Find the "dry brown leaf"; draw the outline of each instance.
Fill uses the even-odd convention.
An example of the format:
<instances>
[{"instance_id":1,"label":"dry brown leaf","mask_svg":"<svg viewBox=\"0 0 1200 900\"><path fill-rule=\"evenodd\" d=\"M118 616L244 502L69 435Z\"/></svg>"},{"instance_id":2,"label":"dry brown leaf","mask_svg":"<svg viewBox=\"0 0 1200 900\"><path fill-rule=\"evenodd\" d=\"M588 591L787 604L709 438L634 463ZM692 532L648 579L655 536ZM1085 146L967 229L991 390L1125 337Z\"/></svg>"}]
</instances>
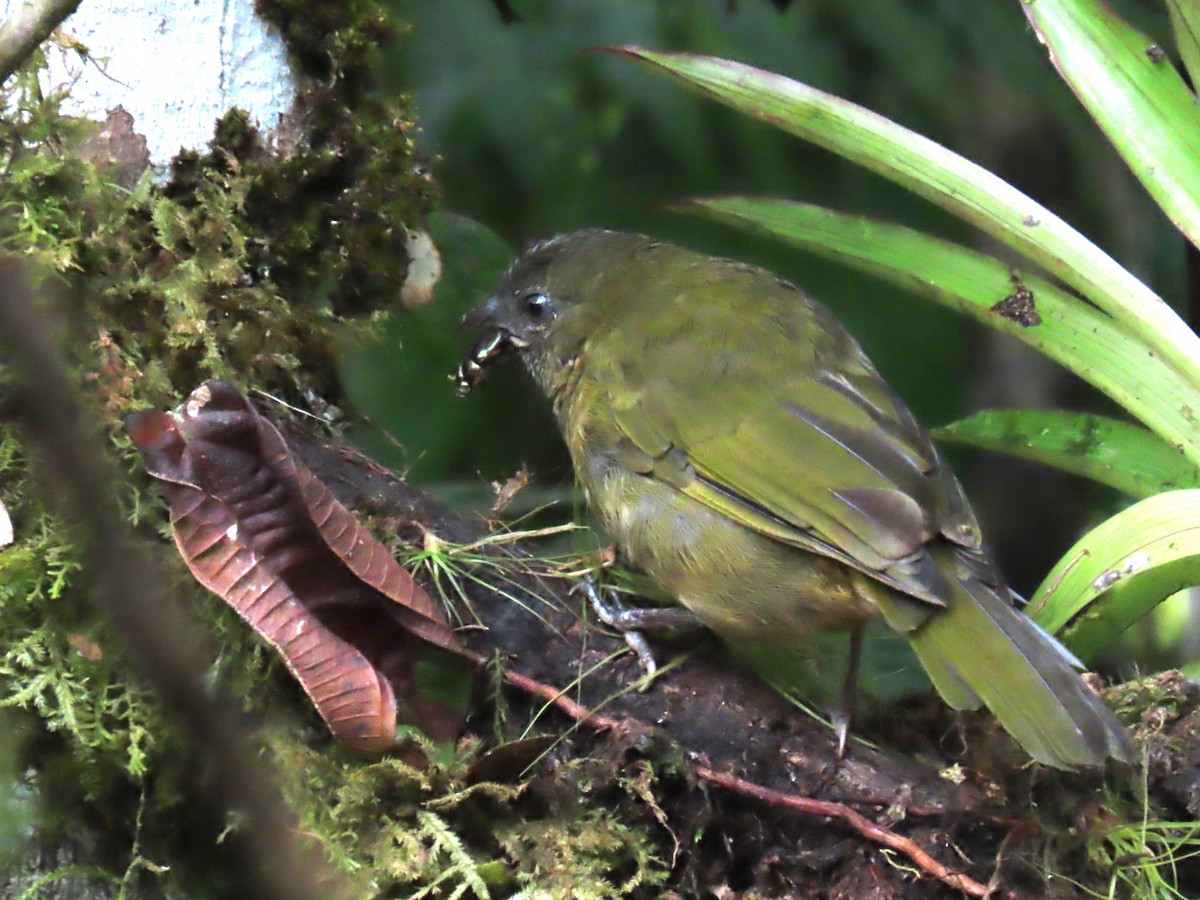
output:
<instances>
[{"instance_id":1,"label":"dry brown leaf","mask_svg":"<svg viewBox=\"0 0 1200 900\"><path fill-rule=\"evenodd\" d=\"M433 647L461 653L461 645L432 600L390 554L322 484L292 458L280 434L233 386L212 380L194 391L178 413L140 412L126 423L150 473L164 482L175 542L196 580L230 604L255 631L277 649L336 737L355 750L380 751L394 747L397 721L416 725L437 741L456 737L463 714L425 695L416 684L417 666Z\"/></svg>"}]
</instances>

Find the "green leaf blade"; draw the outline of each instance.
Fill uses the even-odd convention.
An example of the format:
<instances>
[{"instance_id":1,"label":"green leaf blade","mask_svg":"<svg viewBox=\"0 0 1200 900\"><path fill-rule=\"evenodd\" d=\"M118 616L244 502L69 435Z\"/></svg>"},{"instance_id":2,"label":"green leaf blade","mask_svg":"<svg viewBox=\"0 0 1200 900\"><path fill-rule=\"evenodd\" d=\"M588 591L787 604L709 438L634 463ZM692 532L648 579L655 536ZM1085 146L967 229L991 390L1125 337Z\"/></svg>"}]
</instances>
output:
<instances>
[{"instance_id":1,"label":"green leaf blade","mask_svg":"<svg viewBox=\"0 0 1200 900\"><path fill-rule=\"evenodd\" d=\"M1112 517L1084 536L1057 564L1036 591L1026 611L1047 630L1057 634L1085 663L1135 621L1175 592L1200 583L1200 489L1167 492L1145 499Z\"/></svg>"},{"instance_id":2,"label":"green leaf blade","mask_svg":"<svg viewBox=\"0 0 1200 900\"><path fill-rule=\"evenodd\" d=\"M1200 5L1193 0L1165 0L1168 10L1177 47L1193 85L1200 83Z\"/></svg>"},{"instance_id":3,"label":"green leaf blade","mask_svg":"<svg viewBox=\"0 0 1200 900\"><path fill-rule=\"evenodd\" d=\"M727 60L692 54L656 52L633 45L608 49L670 76L685 86L843 156L890 179L998 238L1066 283L1163 356L1193 386L1200 392L1200 340L1158 296L1066 222L988 171L928 139L859 106L784 77ZM1189 412L1200 420L1200 411L1189 398ZM1189 454L1200 460L1200 447L1188 447Z\"/></svg>"},{"instance_id":4,"label":"green leaf blade","mask_svg":"<svg viewBox=\"0 0 1200 900\"><path fill-rule=\"evenodd\" d=\"M1122 20L1107 4L1094 0L1041 0L1023 3L1025 13L1042 43L1047 47L1053 64L1157 203L1193 244L1200 246L1200 107L1162 49Z\"/></svg>"},{"instance_id":5,"label":"green leaf blade","mask_svg":"<svg viewBox=\"0 0 1200 900\"><path fill-rule=\"evenodd\" d=\"M1054 410L1002 409L986 411L933 430L937 439L1005 453L1049 465L1101 483L1139 499L1169 490L1200 487L1200 471L1180 453L1151 432L1133 424L1103 416Z\"/></svg>"}]
</instances>

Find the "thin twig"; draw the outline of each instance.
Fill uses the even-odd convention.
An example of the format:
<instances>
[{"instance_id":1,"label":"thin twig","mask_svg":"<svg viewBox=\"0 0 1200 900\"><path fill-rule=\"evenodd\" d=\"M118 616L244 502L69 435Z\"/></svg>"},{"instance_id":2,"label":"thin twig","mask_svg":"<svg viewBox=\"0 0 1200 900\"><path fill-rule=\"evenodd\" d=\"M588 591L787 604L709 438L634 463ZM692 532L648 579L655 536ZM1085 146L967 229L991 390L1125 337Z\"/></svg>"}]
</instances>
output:
<instances>
[{"instance_id":1,"label":"thin twig","mask_svg":"<svg viewBox=\"0 0 1200 900\"><path fill-rule=\"evenodd\" d=\"M963 873L956 872L943 865L909 839L879 825L846 805L787 794L761 786L732 775L718 772L704 765L694 764L693 769L701 779L739 793L754 797L770 804L845 821L864 837L908 856L921 870L969 896L986 897L989 889ZM618 730L622 724L619 719L593 713L588 708L565 696L561 690L512 671L504 671L504 677L513 686L550 702L572 718L603 730Z\"/></svg>"},{"instance_id":2,"label":"thin twig","mask_svg":"<svg viewBox=\"0 0 1200 900\"><path fill-rule=\"evenodd\" d=\"M574 720L587 723L599 731L620 729L622 723L620 719L600 714L594 713L588 708L568 697L563 690L541 682L515 671L503 669L503 677L507 682L525 693L542 698ZM490 659L482 654L467 650L462 654L478 665L485 665Z\"/></svg>"},{"instance_id":3,"label":"thin twig","mask_svg":"<svg viewBox=\"0 0 1200 900\"><path fill-rule=\"evenodd\" d=\"M18 69L35 49L79 6L80 0L42 0L42 2L23 2L0 26L0 82L4 81Z\"/></svg>"},{"instance_id":4,"label":"thin twig","mask_svg":"<svg viewBox=\"0 0 1200 900\"><path fill-rule=\"evenodd\" d=\"M247 730L227 704L214 702L205 692L203 677L209 661L191 636L201 632L163 587L171 581L137 550L116 502L113 467L102 451L101 431L82 401L52 334L56 331L48 306L32 291L26 267L15 259L0 257L0 359L15 376L6 386L6 415L22 427L46 486L55 492L64 520L69 522L84 554L85 570L91 578L97 605L109 616L129 655L159 697L165 713L179 723L196 758L205 760L213 774L196 792L212 794L213 805L221 810L243 810L250 822L242 835L249 859L242 873L244 895L282 900L318 900L334 893L328 871L313 854L302 852L295 839L295 824L283 803L271 773L252 747Z\"/></svg>"},{"instance_id":5,"label":"thin twig","mask_svg":"<svg viewBox=\"0 0 1200 900\"><path fill-rule=\"evenodd\" d=\"M726 773L721 773L701 765L695 765L694 770L701 779L741 794L751 796L770 804L822 816L841 819L866 838L906 855L923 871L937 878L945 884L970 896L983 897L988 896L988 888L963 873L955 872L940 863L909 839L879 825L844 804L786 794L764 787Z\"/></svg>"}]
</instances>

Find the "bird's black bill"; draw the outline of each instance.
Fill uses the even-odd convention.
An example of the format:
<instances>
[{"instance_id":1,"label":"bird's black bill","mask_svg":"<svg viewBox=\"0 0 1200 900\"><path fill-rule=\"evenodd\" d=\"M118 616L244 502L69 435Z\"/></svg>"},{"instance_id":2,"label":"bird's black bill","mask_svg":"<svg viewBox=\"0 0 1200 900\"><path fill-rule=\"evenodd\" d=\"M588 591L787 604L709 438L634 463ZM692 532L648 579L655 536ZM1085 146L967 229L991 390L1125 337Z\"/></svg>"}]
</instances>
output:
<instances>
[{"instance_id":1,"label":"bird's black bill","mask_svg":"<svg viewBox=\"0 0 1200 900\"><path fill-rule=\"evenodd\" d=\"M498 328L492 328L482 333L464 357L454 376L456 384L456 395L461 398L467 396L476 384L483 379L487 369L516 349L517 345L511 333L506 330Z\"/></svg>"}]
</instances>

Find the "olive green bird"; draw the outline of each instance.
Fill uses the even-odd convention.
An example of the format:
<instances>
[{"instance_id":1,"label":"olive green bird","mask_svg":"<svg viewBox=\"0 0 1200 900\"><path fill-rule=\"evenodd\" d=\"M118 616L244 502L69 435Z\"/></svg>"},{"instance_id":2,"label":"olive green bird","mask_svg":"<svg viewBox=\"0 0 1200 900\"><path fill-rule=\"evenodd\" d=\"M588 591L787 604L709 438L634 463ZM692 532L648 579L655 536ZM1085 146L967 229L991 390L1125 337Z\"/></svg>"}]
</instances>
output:
<instances>
[{"instance_id":1,"label":"olive green bird","mask_svg":"<svg viewBox=\"0 0 1200 900\"><path fill-rule=\"evenodd\" d=\"M464 395L495 361L516 353L550 399L588 502L623 552L705 625L728 643L800 647L818 630L845 629L856 635L876 616L907 637L942 698L957 710L988 706L1025 750L1043 764L1067 768L1132 759L1132 746L1117 719L1083 683L1067 650L1013 607L1011 594L988 554L964 493L929 436L830 312L787 282L760 268L706 256L639 235L589 229L539 243L511 265L495 294L465 317L480 335L456 374Z\"/></svg>"}]
</instances>

